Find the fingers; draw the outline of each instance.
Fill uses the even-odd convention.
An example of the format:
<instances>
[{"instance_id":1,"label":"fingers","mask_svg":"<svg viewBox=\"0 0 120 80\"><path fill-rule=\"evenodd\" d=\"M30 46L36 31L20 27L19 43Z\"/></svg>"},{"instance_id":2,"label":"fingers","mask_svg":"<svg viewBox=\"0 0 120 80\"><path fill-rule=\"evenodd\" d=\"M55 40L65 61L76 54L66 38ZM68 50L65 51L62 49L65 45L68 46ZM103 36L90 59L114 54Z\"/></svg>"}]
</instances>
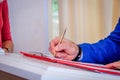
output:
<instances>
[{"instance_id":1,"label":"fingers","mask_svg":"<svg viewBox=\"0 0 120 80\"><path fill-rule=\"evenodd\" d=\"M53 53L57 50L55 49L59 42L60 38L58 37L57 37L51 41L49 45L49 50L52 54ZM62 43L67 43L67 40L65 39L63 39Z\"/></svg>"},{"instance_id":2,"label":"fingers","mask_svg":"<svg viewBox=\"0 0 120 80\"><path fill-rule=\"evenodd\" d=\"M60 52L59 54L59 52L54 56L57 58L67 60L73 60L73 56L69 55L64 52Z\"/></svg>"},{"instance_id":3,"label":"fingers","mask_svg":"<svg viewBox=\"0 0 120 80\"><path fill-rule=\"evenodd\" d=\"M56 53L55 57L61 59L66 59L64 58L68 55L64 52L56 52Z\"/></svg>"},{"instance_id":4,"label":"fingers","mask_svg":"<svg viewBox=\"0 0 120 80\"><path fill-rule=\"evenodd\" d=\"M106 65L107 68L118 69L120 69L120 61L116 61L118 62L114 62Z\"/></svg>"},{"instance_id":5,"label":"fingers","mask_svg":"<svg viewBox=\"0 0 120 80\"><path fill-rule=\"evenodd\" d=\"M49 45L50 45L49 50L54 56L55 57L58 58L68 60L73 60L77 54L78 54L79 50L78 46L76 44L69 40L65 39L62 40L61 44L57 44L59 43L59 39L61 38L57 37L51 41ZM54 54L55 54L56 55L54 55Z\"/></svg>"},{"instance_id":6,"label":"fingers","mask_svg":"<svg viewBox=\"0 0 120 80\"><path fill-rule=\"evenodd\" d=\"M49 51L52 53L56 52L55 51L55 47L58 43L59 41L59 37L56 37L56 38L52 40L49 44Z\"/></svg>"},{"instance_id":7,"label":"fingers","mask_svg":"<svg viewBox=\"0 0 120 80\"><path fill-rule=\"evenodd\" d=\"M57 52L62 51L63 51L67 54L73 55L72 54L78 53L78 46L77 48L76 44L70 43L63 43L61 44L56 46L55 49Z\"/></svg>"}]
</instances>

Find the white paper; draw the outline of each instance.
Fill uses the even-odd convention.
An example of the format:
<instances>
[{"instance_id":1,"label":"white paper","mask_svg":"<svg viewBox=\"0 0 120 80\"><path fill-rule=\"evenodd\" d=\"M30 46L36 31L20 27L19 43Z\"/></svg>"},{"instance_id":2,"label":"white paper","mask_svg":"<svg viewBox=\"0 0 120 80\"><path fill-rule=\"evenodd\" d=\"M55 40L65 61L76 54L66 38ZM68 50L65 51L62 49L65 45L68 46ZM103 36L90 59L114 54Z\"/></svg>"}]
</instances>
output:
<instances>
[{"instance_id":1,"label":"white paper","mask_svg":"<svg viewBox=\"0 0 120 80\"><path fill-rule=\"evenodd\" d=\"M5 53L3 49L1 47L0 49L0 55L4 55Z\"/></svg>"},{"instance_id":2,"label":"white paper","mask_svg":"<svg viewBox=\"0 0 120 80\"><path fill-rule=\"evenodd\" d=\"M13 74L15 74L26 78L30 80L119 80L120 78L120 76L113 75L102 73L98 73L94 72L81 69L69 66L56 63L49 62L36 59L24 56L20 54L10 53L12 54L6 55L0 55L0 70L5 70ZM1 68L2 64L9 66L5 68L6 67L2 67ZM8 67L13 67L13 69L11 72L11 68ZM34 75L35 76L30 76L30 75ZM27 75L25 74L28 73ZM18 70L19 68L19 72Z\"/></svg>"},{"instance_id":3,"label":"white paper","mask_svg":"<svg viewBox=\"0 0 120 80\"><path fill-rule=\"evenodd\" d=\"M42 79L40 80L119 80L120 78L120 76L112 75L101 73L97 73L93 72L80 69L76 69L76 70L71 67L72 68L67 69L67 68L53 67L48 67L48 69L42 77Z\"/></svg>"}]
</instances>

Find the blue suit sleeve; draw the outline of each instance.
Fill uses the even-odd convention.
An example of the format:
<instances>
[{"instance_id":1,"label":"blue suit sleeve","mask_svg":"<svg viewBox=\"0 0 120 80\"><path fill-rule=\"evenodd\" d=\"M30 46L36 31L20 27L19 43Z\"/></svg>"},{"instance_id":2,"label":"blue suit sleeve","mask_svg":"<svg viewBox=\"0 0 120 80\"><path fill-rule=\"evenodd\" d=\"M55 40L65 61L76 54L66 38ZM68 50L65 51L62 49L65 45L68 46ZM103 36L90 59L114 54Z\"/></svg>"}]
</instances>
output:
<instances>
[{"instance_id":1,"label":"blue suit sleeve","mask_svg":"<svg viewBox=\"0 0 120 80\"><path fill-rule=\"evenodd\" d=\"M120 60L120 18L119 21L117 25L116 26L115 30L112 32L111 33L109 36L104 39L99 41L96 43L91 44L87 43L79 44L79 47L81 47L83 54L83 56L81 60L80 61L84 62L93 63L102 64L106 64L116 61Z\"/></svg>"}]
</instances>

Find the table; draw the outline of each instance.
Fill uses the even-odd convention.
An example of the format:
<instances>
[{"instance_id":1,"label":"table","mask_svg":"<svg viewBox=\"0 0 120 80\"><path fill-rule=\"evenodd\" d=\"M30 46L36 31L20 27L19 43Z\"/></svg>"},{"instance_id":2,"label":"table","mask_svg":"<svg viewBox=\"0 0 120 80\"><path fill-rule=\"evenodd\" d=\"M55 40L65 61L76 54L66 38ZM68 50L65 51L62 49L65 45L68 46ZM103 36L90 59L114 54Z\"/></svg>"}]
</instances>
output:
<instances>
[{"instance_id":1,"label":"table","mask_svg":"<svg viewBox=\"0 0 120 80\"><path fill-rule=\"evenodd\" d=\"M9 75L17 78L21 80L27 79L32 80L81 80L79 79L84 80L99 80L97 79L106 80L119 80L120 78L120 76L113 75L101 73L98 73L85 70L76 68L70 66L64 65L57 63L53 63L45 61L40 60L27 57L22 55L18 53L12 53L8 55L0 55L0 71L2 71L4 73L9 74Z\"/></svg>"}]
</instances>

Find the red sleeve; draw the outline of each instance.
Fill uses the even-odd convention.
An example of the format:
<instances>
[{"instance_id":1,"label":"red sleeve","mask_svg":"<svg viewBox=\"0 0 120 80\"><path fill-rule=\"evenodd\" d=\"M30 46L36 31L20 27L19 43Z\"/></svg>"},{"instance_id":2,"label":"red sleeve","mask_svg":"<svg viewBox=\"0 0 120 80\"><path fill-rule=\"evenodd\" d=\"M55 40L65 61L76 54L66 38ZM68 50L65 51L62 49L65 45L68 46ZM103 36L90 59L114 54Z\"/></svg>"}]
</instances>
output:
<instances>
[{"instance_id":1,"label":"red sleeve","mask_svg":"<svg viewBox=\"0 0 120 80\"><path fill-rule=\"evenodd\" d=\"M2 3L2 13L3 21L2 34L2 42L6 41L7 40L12 40L11 36L10 27L9 18L8 7L7 0L4 0Z\"/></svg>"}]
</instances>

